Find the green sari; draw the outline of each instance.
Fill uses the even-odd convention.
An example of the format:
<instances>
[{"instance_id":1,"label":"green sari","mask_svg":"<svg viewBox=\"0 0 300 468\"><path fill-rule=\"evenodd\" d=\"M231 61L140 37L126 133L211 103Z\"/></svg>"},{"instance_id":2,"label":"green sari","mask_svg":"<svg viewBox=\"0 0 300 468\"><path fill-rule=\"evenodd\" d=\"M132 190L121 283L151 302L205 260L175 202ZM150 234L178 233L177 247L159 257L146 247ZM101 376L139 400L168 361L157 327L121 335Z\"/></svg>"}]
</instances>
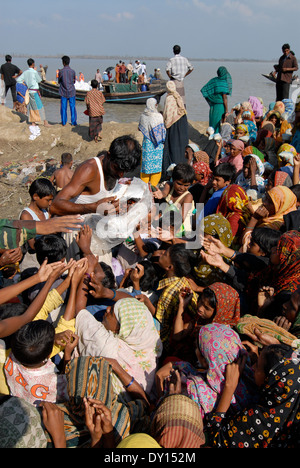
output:
<instances>
[{"instance_id":1,"label":"green sari","mask_svg":"<svg viewBox=\"0 0 300 468\"><path fill-rule=\"evenodd\" d=\"M232 95L232 80L231 76L225 67L219 67L217 71L217 76L212 79L201 89L201 93L208 103L210 107L209 120L209 126L215 129L215 133L220 132L220 127L222 116L225 112L225 108L223 98L224 95Z\"/></svg>"}]
</instances>

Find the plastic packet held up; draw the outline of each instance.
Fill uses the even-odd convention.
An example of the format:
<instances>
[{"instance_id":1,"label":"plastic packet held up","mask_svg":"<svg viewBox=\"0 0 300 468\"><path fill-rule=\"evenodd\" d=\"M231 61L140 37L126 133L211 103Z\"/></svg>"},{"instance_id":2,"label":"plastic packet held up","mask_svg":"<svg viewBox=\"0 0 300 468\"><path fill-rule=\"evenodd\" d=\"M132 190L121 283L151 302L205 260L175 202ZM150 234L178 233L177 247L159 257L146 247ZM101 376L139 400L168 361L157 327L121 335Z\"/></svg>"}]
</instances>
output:
<instances>
[{"instance_id":1,"label":"plastic packet held up","mask_svg":"<svg viewBox=\"0 0 300 468\"><path fill-rule=\"evenodd\" d=\"M98 246L105 251L107 251L120 244L133 234L138 224L146 220L152 207L152 196L148 184L137 178L133 178L130 184L117 184L112 196L116 195L120 203L120 208L119 213L104 215L99 212L85 217L85 223L91 227L94 235L97 239ZM103 212L103 208L100 210Z\"/></svg>"}]
</instances>

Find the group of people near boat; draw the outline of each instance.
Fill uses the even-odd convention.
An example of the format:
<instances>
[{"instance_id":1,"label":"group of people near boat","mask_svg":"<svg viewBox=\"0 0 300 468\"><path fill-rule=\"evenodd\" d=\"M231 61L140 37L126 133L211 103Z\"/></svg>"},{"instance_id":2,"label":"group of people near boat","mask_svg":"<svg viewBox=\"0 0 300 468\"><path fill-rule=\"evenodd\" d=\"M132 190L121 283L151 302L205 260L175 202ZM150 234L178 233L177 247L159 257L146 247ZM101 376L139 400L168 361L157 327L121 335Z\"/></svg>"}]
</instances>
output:
<instances>
[{"instance_id":1,"label":"group of people near boat","mask_svg":"<svg viewBox=\"0 0 300 468\"><path fill-rule=\"evenodd\" d=\"M233 86L229 71L221 66L216 79L202 90L203 96L216 105L206 134L199 143L189 140L188 110L174 80L167 81L167 95L163 112L159 113L155 99L149 99L139 122L142 144L128 134L112 140L110 147L72 169L72 155L62 155L61 167L54 177L35 179L29 190L31 201L23 210L19 220L1 220L0 239L1 254L0 323L0 447L60 447L132 449L265 448L300 448L300 231L299 130L300 103L285 99L266 104L261 97L246 96L244 101L227 110L223 94L230 95Z\"/></svg>"}]
</instances>

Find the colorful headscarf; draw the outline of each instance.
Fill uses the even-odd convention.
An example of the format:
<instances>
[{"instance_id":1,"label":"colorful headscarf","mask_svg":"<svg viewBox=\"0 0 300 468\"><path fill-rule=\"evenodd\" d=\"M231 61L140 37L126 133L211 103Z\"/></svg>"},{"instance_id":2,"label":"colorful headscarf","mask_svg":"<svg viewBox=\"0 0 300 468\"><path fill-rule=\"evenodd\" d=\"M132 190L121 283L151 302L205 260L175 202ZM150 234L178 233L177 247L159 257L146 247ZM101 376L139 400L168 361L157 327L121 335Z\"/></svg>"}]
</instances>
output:
<instances>
[{"instance_id":1,"label":"colorful headscarf","mask_svg":"<svg viewBox=\"0 0 300 468\"><path fill-rule=\"evenodd\" d=\"M130 435L126 437L118 444L116 448L119 449L136 448L140 449L141 448L146 448L150 449L161 448L161 447L156 441L156 440L149 435L145 433L136 433Z\"/></svg>"},{"instance_id":2,"label":"colorful headscarf","mask_svg":"<svg viewBox=\"0 0 300 468\"><path fill-rule=\"evenodd\" d=\"M255 277L252 273L249 283L249 293L251 294L260 287L265 286L270 286L274 288L276 297L281 291L292 293L298 289L300 282L300 231L288 231L280 237L277 248L277 254L279 257L280 261L279 265L268 264L268 267L261 272L257 273Z\"/></svg>"},{"instance_id":3,"label":"colorful headscarf","mask_svg":"<svg viewBox=\"0 0 300 468\"><path fill-rule=\"evenodd\" d=\"M114 313L120 325L116 346L118 346L119 363L142 385L145 391L149 392L153 383L154 371L157 365L157 360L160 356L162 352L162 344L154 324L153 318L147 307L134 298L125 298L116 302L114 308Z\"/></svg>"},{"instance_id":4,"label":"colorful headscarf","mask_svg":"<svg viewBox=\"0 0 300 468\"><path fill-rule=\"evenodd\" d=\"M288 347L283 358L279 359L277 364L272 367L262 388L260 401L256 404L249 406L237 415L233 417L218 413L213 413L207 425L207 433L209 440L209 445L216 448L299 448L300 403L299 394L300 368L300 356Z\"/></svg>"},{"instance_id":5,"label":"colorful headscarf","mask_svg":"<svg viewBox=\"0 0 300 468\"><path fill-rule=\"evenodd\" d=\"M240 317L240 299L238 294L236 290L226 283L217 282L210 285L209 287L215 294L217 303L216 306L216 310L215 314L213 318L213 323L217 323L226 325L233 326L239 321Z\"/></svg>"},{"instance_id":6,"label":"colorful headscarf","mask_svg":"<svg viewBox=\"0 0 300 468\"><path fill-rule=\"evenodd\" d=\"M239 356L246 353L241 342L239 335L229 326L217 323L213 323L201 327L198 341L199 349L208 364L208 371L201 373L186 363L176 363L176 366L187 376L187 389L189 397L196 402L202 416L203 417L214 410L219 399L225 382L225 373L227 364L234 362ZM231 401L231 407L235 412L243 408L249 401L250 381L252 388L253 382L253 372L247 364ZM247 375L248 381L248 389L244 380Z\"/></svg>"},{"instance_id":7,"label":"colorful headscarf","mask_svg":"<svg viewBox=\"0 0 300 468\"><path fill-rule=\"evenodd\" d=\"M208 164L199 161L193 165L194 171L195 169L195 174L199 175L203 174L203 178L199 183L204 186L207 185L208 181L210 180L212 176L212 172Z\"/></svg>"},{"instance_id":8,"label":"colorful headscarf","mask_svg":"<svg viewBox=\"0 0 300 468\"><path fill-rule=\"evenodd\" d=\"M253 112L256 118L259 118L263 116L263 112L264 108L263 104L259 99L259 98L252 96L250 96L249 99L248 99L251 104Z\"/></svg>"},{"instance_id":9,"label":"colorful headscarf","mask_svg":"<svg viewBox=\"0 0 300 468\"><path fill-rule=\"evenodd\" d=\"M235 243L239 243L240 237L250 218L250 213L248 207L249 200L247 194L243 188L236 184L232 184L224 191L218 205L216 212L222 214L229 222L231 226L232 233Z\"/></svg>"},{"instance_id":10,"label":"colorful headscarf","mask_svg":"<svg viewBox=\"0 0 300 468\"><path fill-rule=\"evenodd\" d=\"M162 400L154 415L151 426L151 434L163 448L174 448L179 449L198 448L205 443L205 437L203 431L203 421L197 404L188 397L181 394L169 395Z\"/></svg>"},{"instance_id":11,"label":"colorful headscarf","mask_svg":"<svg viewBox=\"0 0 300 468\"><path fill-rule=\"evenodd\" d=\"M296 210L297 197L288 187L282 186L276 186L268 191L268 196L269 195L274 205L275 210L275 214L264 219L257 224L261 227L269 227L274 229L279 230L282 225L284 221L283 216L295 210Z\"/></svg>"},{"instance_id":12,"label":"colorful headscarf","mask_svg":"<svg viewBox=\"0 0 300 468\"><path fill-rule=\"evenodd\" d=\"M164 122L166 128L168 128L180 119L186 112L185 106L182 98L176 90L176 86L173 80L166 83L167 92L167 96L165 102L163 114Z\"/></svg>"},{"instance_id":13,"label":"colorful headscarf","mask_svg":"<svg viewBox=\"0 0 300 468\"><path fill-rule=\"evenodd\" d=\"M244 132L245 134L245 136L249 136L249 132L248 127L246 124L238 124L236 127L236 133L239 130Z\"/></svg>"}]
</instances>

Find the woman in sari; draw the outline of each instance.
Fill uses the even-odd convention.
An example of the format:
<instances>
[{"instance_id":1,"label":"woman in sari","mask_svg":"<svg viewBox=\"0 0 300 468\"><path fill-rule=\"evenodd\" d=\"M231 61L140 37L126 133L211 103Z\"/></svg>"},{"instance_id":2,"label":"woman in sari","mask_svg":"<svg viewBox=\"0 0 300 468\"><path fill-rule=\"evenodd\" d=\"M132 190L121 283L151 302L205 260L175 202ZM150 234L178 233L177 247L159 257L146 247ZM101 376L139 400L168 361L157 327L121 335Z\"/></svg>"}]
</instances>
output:
<instances>
[{"instance_id":1,"label":"woman in sari","mask_svg":"<svg viewBox=\"0 0 300 468\"><path fill-rule=\"evenodd\" d=\"M185 149L189 142L187 112L183 101L176 89L174 81L168 81L166 85L167 91L163 114L165 129L166 127L166 137L164 146L162 172L164 177L166 176L168 167L172 164L176 164L185 162Z\"/></svg>"},{"instance_id":2,"label":"woman in sari","mask_svg":"<svg viewBox=\"0 0 300 468\"><path fill-rule=\"evenodd\" d=\"M162 163L164 143L166 135L166 130L164 125L163 116L157 111L157 101L153 98L149 98L146 103L146 107L140 118L138 127L143 135L141 172L140 177L144 182L149 183L154 186L157 186L161 177Z\"/></svg>"},{"instance_id":3,"label":"woman in sari","mask_svg":"<svg viewBox=\"0 0 300 468\"><path fill-rule=\"evenodd\" d=\"M218 68L217 73L217 77L213 78L201 89L201 93L208 103L210 107L209 120L209 126L215 129L215 133L220 132L222 118L223 114L228 112L227 96L232 94L232 79L230 74L226 68L223 66Z\"/></svg>"},{"instance_id":4,"label":"woman in sari","mask_svg":"<svg viewBox=\"0 0 300 468\"><path fill-rule=\"evenodd\" d=\"M284 223L284 215L296 210L297 197L288 187L279 185L274 187L267 192L265 197L263 201L263 205L267 210L268 216L261 219L257 221L257 227L269 227L273 229L279 230Z\"/></svg>"},{"instance_id":5,"label":"woman in sari","mask_svg":"<svg viewBox=\"0 0 300 468\"><path fill-rule=\"evenodd\" d=\"M211 324L205 325L201 328L198 335L196 352L198 359L200 370L192 366L189 362L181 361L166 364L166 367L177 368L180 373L181 381L186 383L186 393L197 405L202 418L203 418L216 408L225 380L225 376L226 366L236 360L241 355L247 355L239 336L230 326L222 324L216 322ZM252 402L256 395L256 389L253 377L253 373L248 362L239 383L238 387L231 400L231 409L234 413L244 408L247 403Z\"/></svg>"},{"instance_id":6,"label":"woman in sari","mask_svg":"<svg viewBox=\"0 0 300 468\"><path fill-rule=\"evenodd\" d=\"M240 412L233 416L228 412L230 400L235 391L235 385L230 385L230 390L225 385L219 404L215 410L209 417L207 428L208 445L215 448L299 448L300 403L299 396L300 363L299 356L291 347L282 344L266 346L260 354L255 369L255 380L259 388L259 401L253 405L248 405ZM238 383L239 367L235 365L235 370L230 366L225 380Z\"/></svg>"},{"instance_id":7,"label":"woman in sari","mask_svg":"<svg viewBox=\"0 0 300 468\"><path fill-rule=\"evenodd\" d=\"M143 389L146 393L150 393L153 385L157 361L162 352L162 345L151 314L149 310L145 305L134 298L125 298L116 302L113 308L108 307L105 314L102 322L98 322L91 313L84 309L79 312L76 319L76 325L77 333L80 338L79 353L86 356L99 356L107 358L115 359L124 370L132 376L132 382L135 380ZM118 377L116 377L113 382L116 393L124 390L123 386Z\"/></svg>"},{"instance_id":8,"label":"woman in sari","mask_svg":"<svg viewBox=\"0 0 300 468\"><path fill-rule=\"evenodd\" d=\"M249 203L248 197L244 189L238 185L232 184L224 191L222 196L219 202L216 212L222 214L230 223L232 232L233 240L233 245L239 245L241 236L244 230L247 225L250 218L250 212L248 207Z\"/></svg>"}]
</instances>

